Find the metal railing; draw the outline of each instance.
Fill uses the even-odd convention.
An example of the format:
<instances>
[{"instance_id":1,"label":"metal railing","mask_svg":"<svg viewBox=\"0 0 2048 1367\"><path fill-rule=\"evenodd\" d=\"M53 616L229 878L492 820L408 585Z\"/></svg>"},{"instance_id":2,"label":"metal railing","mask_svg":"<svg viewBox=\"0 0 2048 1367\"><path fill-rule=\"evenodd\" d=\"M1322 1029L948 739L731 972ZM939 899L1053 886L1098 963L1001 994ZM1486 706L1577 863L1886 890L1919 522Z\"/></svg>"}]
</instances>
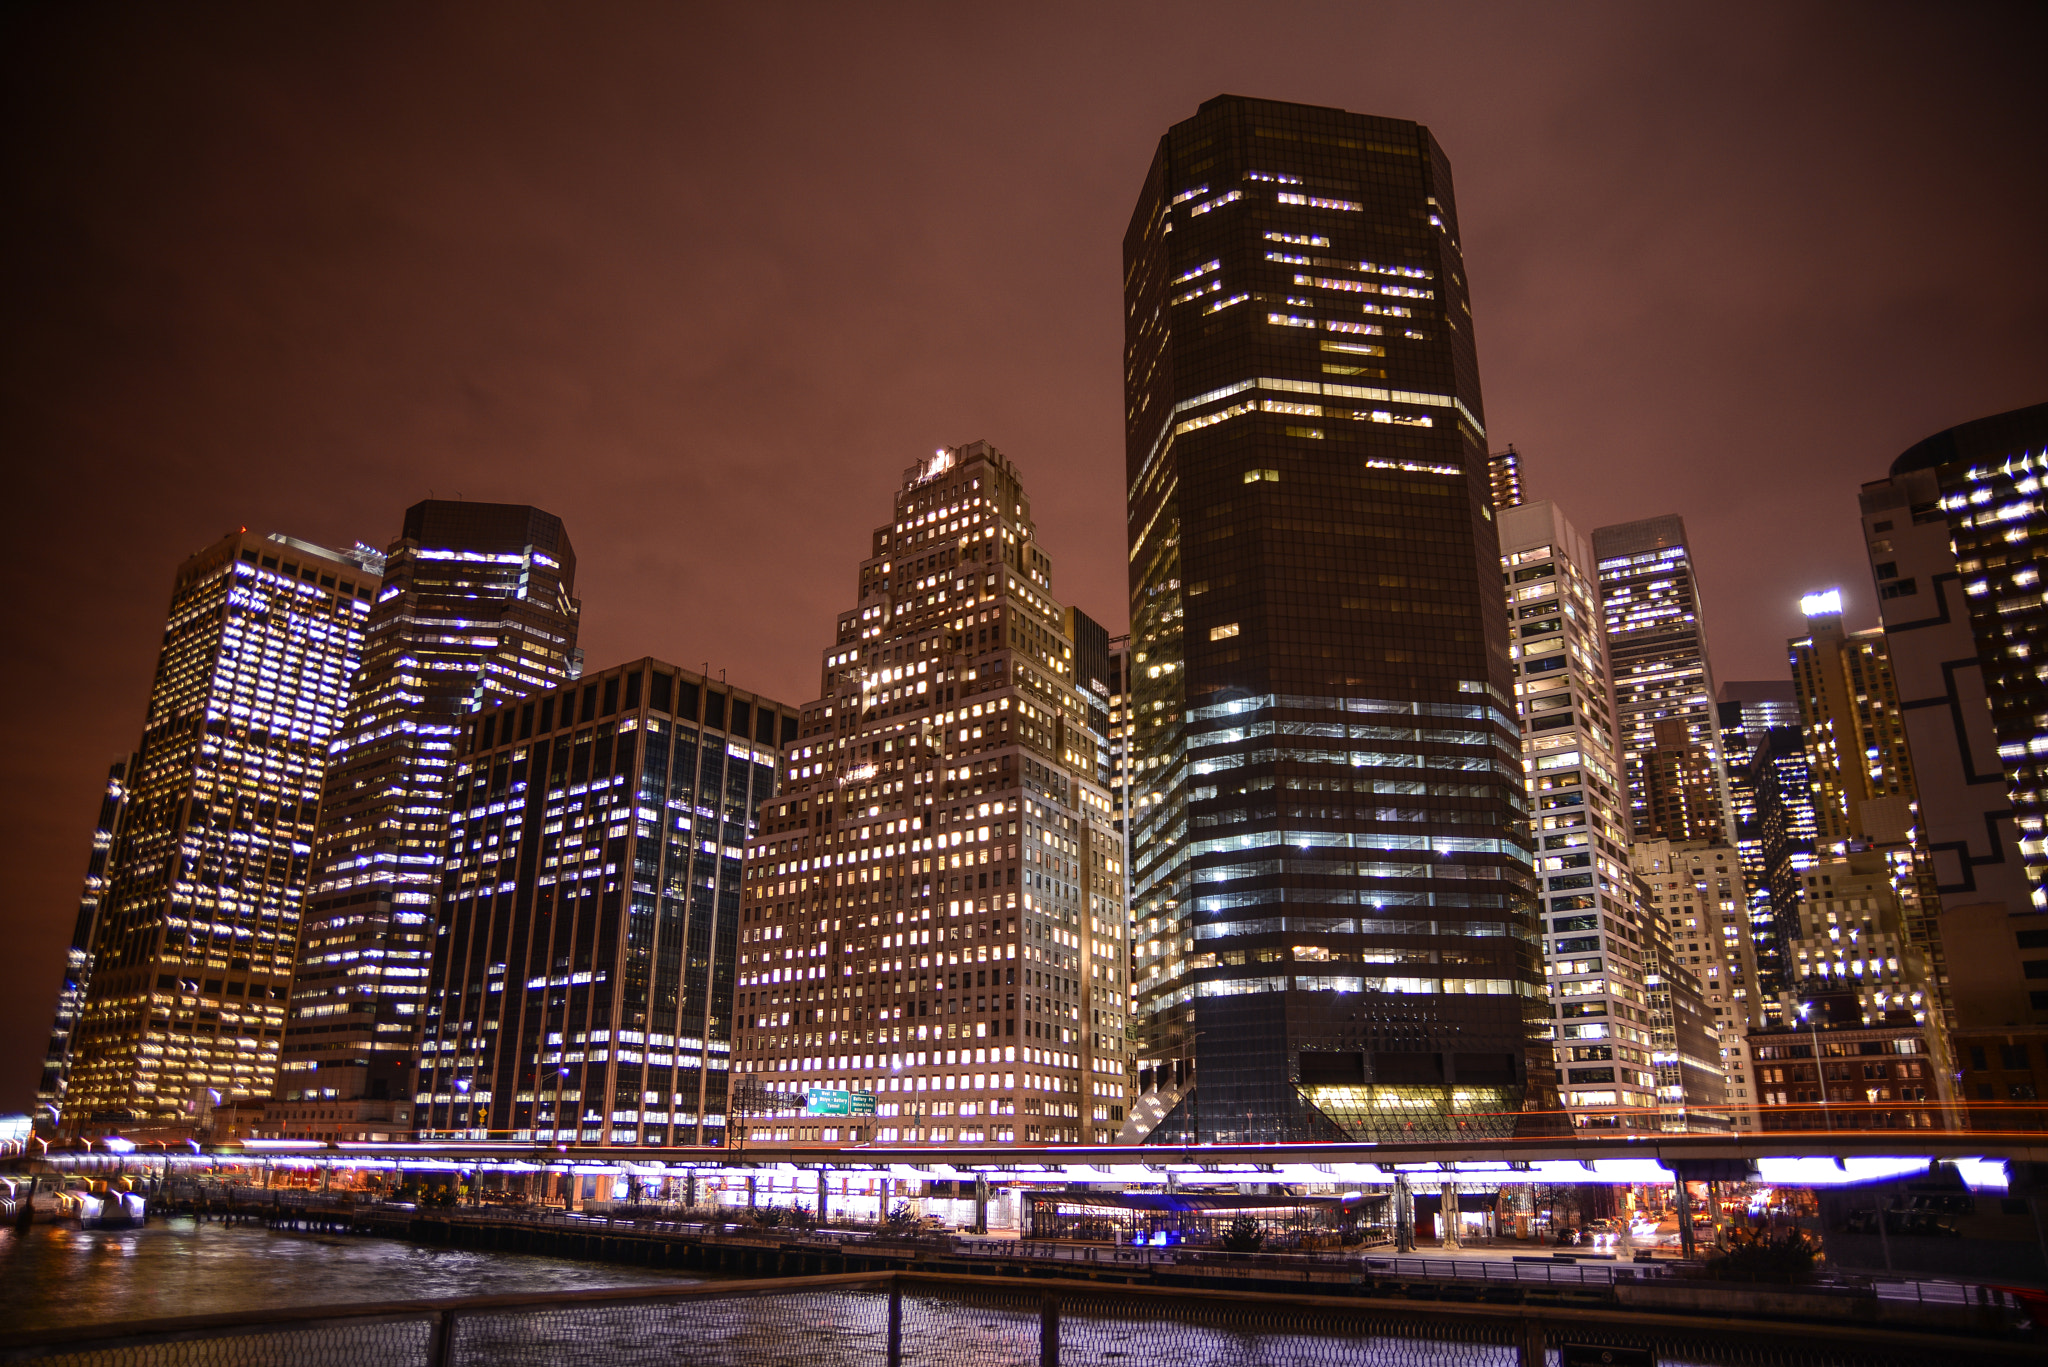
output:
<instances>
[{"instance_id":1,"label":"metal railing","mask_svg":"<svg viewBox=\"0 0 2048 1367\"><path fill-rule=\"evenodd\" d=\"M1269 1362L1435 1367L1558 1367L1588 1361L1686 1363L1717 1367L1893 1367L1939 1360L1952 1365L2039 1361L2040 1343L1823 1325L1559 1308L1346 1302L1306 1297L1050 1284L1012 1279L896 1273L298 1310L123 1324L0 1339L0 1361L101 1366L346 1367L372 1362L397 1367L467 1367L486 1364L627 1367L684 1362L714 1367L1084 1367L1200 1367Z\"/></svg>"}]
</instances>

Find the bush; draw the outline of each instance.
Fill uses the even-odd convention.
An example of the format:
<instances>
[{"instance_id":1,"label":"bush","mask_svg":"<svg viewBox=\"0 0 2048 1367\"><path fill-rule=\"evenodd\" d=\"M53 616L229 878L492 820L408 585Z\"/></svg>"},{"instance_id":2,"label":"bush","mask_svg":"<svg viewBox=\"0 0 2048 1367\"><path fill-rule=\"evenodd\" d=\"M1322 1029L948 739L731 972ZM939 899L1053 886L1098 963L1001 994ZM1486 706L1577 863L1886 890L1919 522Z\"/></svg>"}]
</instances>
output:
<instances>
[{"instance_id":1,"label":"bush","mask_svg":"<svg viewBox=\"0 0 2048 1367\"><path fill-rule=\"evenodd\" d=\"M1221 1245L1227 1251L1235 1253L1255 1253L1263 1246L1265 1236L1257 1221L1249 1215L1240 1215L1234 1219L1221 1239Z\"/></svg>"},{"instance_id":2,"label":"bush","mask_svg":"<svg viewBox=\"0 0 2048 1367\"><path fill-rule=\"evenodd\" d=\"M1780 1236L1762 1235L1752 1242L1740 1244L1708 1262L1699 1275L1712 1280L1795 1285L1815 1281L1818 1246L1801 1232L1794 1229Z\"/></svg>"}]
</instances>

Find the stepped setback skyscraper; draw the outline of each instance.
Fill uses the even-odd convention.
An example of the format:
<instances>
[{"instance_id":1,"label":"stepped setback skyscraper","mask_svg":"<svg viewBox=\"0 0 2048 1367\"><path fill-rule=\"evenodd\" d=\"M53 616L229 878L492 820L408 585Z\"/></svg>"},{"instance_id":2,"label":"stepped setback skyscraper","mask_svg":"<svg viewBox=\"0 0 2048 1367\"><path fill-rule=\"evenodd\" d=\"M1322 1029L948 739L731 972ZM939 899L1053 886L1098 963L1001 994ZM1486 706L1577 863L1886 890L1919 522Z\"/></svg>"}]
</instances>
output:
<instances>
[{"instance_id":1,"label":"stepped setback skyscraper","mask_svg":"<svg viewBox=\"0 0 2048 1367\"><path fill-rule=\"evenodd\" d=\"M1449 161L1424 126L1338 110L1219 96L1161 138L1125 237L1127 468L1132 602L1132 891L1142 1069L1158 1140L1363 1135L1514 1128L1517 1110L1554 1104L1521 758L1473 329Z\"/></svg>"},{"instance_id":2,"label":"stepped setback skyscraper","mask_svg":"<svg viewBox=\"0 0 2048 1367\"><path fill-rule=\"evenodd\" d=\"M149 1124L203 1128L215 1101L267 1097L276 1078L300 915L311 876L311 846L329 745L345 715L383 556L364 547L339 552L289 538L237 532L194 555L179 568L140 745L128 772L125 811L107 865L92 946L92 978L72 1044L65 1127Z\"/></svg>"},{"instance_id":3,"label":"stepped setback skyscraper","mask_svg":"<svg viewBox=\"0 0 2048 1367\"><path fill-rule=\"evenodd\" d=\"M859 574L859 605L846 609L821 659L821 696L802 710L802 728L749 868L740 947L737 1068L763 1103L750 1127L759 1138L832 1142L1108 1142L1127 1118L1126 951L1120 846L1091 709L1107 713L1076 678L1082 659L1090 687L1110 670L1107 632L1057 602L1017 468L985 441L942 450L904 472L890 522L877 528ZM813 1091L872 1098L872 1115L802 1114Z\"/></svg>"},{"instance_id":4,"label":"stepped setback skyscraper","mask_svg":"<svg viewBox=\"0 0 2048 1367\"><path fill-rule=\"evenodd\" d=\"M440 879L446 817L460 743L476 711L554 686L574 675L579 606L574 596L575 555L559 519L530 506L429 500L407 509L401 535L389 549L384 584L365 624L364 660L349 713L330 754L277 1098L268 1128L287 1136L377 1136L409 1132L405 1086L435 938L431 904Z\"/></svg>"}]
</instances>

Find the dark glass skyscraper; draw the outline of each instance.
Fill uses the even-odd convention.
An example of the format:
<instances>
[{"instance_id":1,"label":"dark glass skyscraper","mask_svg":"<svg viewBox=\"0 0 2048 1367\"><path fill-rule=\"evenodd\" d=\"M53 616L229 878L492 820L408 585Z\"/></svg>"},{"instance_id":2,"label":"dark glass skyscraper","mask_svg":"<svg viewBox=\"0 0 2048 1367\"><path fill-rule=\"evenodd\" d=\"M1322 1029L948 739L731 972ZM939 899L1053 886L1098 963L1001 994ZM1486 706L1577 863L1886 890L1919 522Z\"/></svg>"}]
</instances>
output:
<instances>
[{"instance_id":1,"label":"dark glass skyscraper","mask_svg":"<svg viewBox=\"0 0 2048 1367\"><path fill-rule=\"evenodd\" d=\"M1801 875L1815 859L1818 830L1811 771L1799 718L1799 698L1790 679L1729 682L1717 690L1720 735L1745 886L1747 910L1758 978L1747 998L1748 1019L1754 1024L1777 1024L1791 977L1787 967L1800 926Z\"/></svg>"},{"instance_id":2,"label":"dark glass skyscraper","mask_svg":"<svg viewBox=\"0 0 2048 1367\"><path fill-rule=\"evenodd\" d=\"M1194 1079L1169 1102L1154 1139L1417 1134L1445 1126L1512 1128L1504 1113L1554 1104L1521 762L1472 324L1449 163L1426 127L1399 120L1224 95L1162 137L1125 237L1127 445L1132 603L1132 862L1141 1077Z\"/></svg>"},{"instance_id":3,"label":"dark glass skyscraper","mask_svg":"<svg viewBox=\"0 0 2048 1367\"><path fill-rule=\"evenodd\" d=\"M473 717L455 770L414 1099L416 1127L426 1134L606 1145L723 1143L743 862L760 807L776 789L778 755L799 733L796 710L657 660L644 659Z\"/></svg>"},{"instance_id":4,"label":"dark glass skyscraper","mask_svg":"<svg viewBox=\"0 0 2048 1367\"><path fill-rule=\"evenodd\" d=\"M574 596L575 556L560 520L531 506L428 500L407 509L400 538L389 548L384 581L364 628L364 656L348 714L329 755L278 1091L268 1127L288 1136L356 1137L408 1131L404 1088L433 948L431 903L440 879L442 842L459 744L475 710L531 694L574 676L579 605Z\"/></svg>"}]
</instances>

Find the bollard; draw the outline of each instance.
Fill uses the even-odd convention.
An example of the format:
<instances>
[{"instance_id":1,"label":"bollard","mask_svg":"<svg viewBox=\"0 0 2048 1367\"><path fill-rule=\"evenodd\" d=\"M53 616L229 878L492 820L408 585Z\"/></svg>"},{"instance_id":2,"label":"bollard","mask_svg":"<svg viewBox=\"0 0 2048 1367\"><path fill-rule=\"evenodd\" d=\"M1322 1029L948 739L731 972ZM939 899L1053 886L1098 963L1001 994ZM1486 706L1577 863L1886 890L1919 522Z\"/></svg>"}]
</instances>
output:
<instances>
[{"instance_id":1,"label":"bollard","mask_svg":"<svg viewBox=\"0 0 2048 1367\"><path fill-rule=\"evenodd\" d=\"M1059 1308L1057 1300L1051 1296L1047 1296L1042 1300L1041 1316L1040 1367L1059 1367Z\"/></svg>"}]
</instances>

